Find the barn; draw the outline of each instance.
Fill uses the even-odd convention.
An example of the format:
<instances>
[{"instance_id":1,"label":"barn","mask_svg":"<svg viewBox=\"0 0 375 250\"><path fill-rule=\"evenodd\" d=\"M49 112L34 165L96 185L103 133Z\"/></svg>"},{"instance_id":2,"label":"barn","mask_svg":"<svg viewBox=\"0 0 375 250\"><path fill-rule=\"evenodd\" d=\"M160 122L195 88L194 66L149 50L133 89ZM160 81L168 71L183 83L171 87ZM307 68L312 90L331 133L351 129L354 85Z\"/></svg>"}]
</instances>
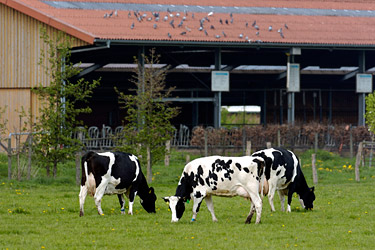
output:
<instances>
[{"instance_id":1,"label":"barn","mask_svg":"<svg viewBox=\"0 0 375 250\"><path fill-rule=\"evenodd\" d=\"M100 126L104 124L114 128L121 125L122 113L118 106L114 86L126 93L132 93L133 84L129 81L135 67L134 59L154 48L161 57L160 67L170 66L167 77L167 85L177 87L170 99L175 106L181 107L181 114L172 122L177 126L183 124L191 128L198 125L220 127L220 106L243 106L254 105L260 107L260 124L277 124L316 121L320 122L364 125L365 96L373 90L372 77L375 71L375 2L368 0L311 0L292 1L286 0L255 1L251 0L216 1L212 0L158 1L136 0L132 1L118 0L0 0L0 107L6 107L4 118L8 120L8 131L13 132L18 129L19 119L16 111L23 107L34 115L38 114L39 102L30 89L38 84L48 85L49 79L38 64L43 43L40 37L40 27L45 27L51 36L57 31L65 31L68 38L73 38L72 61L80 64L83 70L80 75L88 80L101 78L101 86L96 90L90 104L96 116L86 115L81 116L87 126Z\"/></svg>"}]
</instances>

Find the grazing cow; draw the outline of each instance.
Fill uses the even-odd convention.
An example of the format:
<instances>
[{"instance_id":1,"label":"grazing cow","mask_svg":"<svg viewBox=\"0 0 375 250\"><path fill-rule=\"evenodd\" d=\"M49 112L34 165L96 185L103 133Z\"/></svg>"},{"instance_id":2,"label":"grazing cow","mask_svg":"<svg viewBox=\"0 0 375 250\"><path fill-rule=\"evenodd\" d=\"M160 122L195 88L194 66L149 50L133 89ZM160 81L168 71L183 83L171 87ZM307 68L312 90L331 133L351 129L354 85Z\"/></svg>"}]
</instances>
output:
<instances>
[{"instance_id":1,"label":"grazing cow","mask_svg":"<svg viewBox=\"0 0 375 250\"><path fill-rule=\"evenodd\" d=\"M185 208L185 203L193 198L193 212L192 221L195 221L202 201L205 199L207 207L211 214L213 221L217 221L214 211L212 195L230 197L237 196L241 196L251 200L251 208L245 223L249 224L256 209L256 223L260 223L262 207L262 201L259 194L260 190L261 179L263 179L264 161L262 158L249 156L235 157L209 156L211 157L198 158L192 161L185 166L174 196L166 197L163 198L169 205L172 215L172 222L177 222L183 215Z\"/></svg>"},{"instance_id":2,"label":"grazing cow","mask_svg":"<svg viewBox=\"0 0 375 250\"><path fill-rule=\"evenodd\" d=\"M129 200L129 207L128 214L133 214L133 205L136 194L140 197L143 208L149 213L155 213L155 206L156 196L152 187L149 188L146 180L141 170L140 163L135 155L119 152L107 152L103 153L87 152L82 158L82 176L79 196L80 202L80 216L84 216L84 203L88 192L94 198L99 214L103 216L103 212L101 208L101 202L103 195L108 195L117 194L119 199L122 214L125 214L125 200L123 194L125 194Z\"/></svg>"},{"instance_id":3,"label":"grazing cow","mask_svg":"<svg viewBox=\"0 0 375 250\"><path fill-rule=\"evenodd\" d=\"M284 211L284 205L285 195L288 195L288 201L287 212L291 212L291 202L293 193L296 192L299 196L301 205L306 209L313 209L313 201L315 200L314 187L309 188L301 169L297 156L291 151L281 148L271 148L269 149L261 150L253 153L252 156L262 157L265 161L265 176L269 186L269 190L268 197L272 212L276 210L275 209L273 202L275 191L278 190L282 211Z\"/></svg>"}]
</instances>

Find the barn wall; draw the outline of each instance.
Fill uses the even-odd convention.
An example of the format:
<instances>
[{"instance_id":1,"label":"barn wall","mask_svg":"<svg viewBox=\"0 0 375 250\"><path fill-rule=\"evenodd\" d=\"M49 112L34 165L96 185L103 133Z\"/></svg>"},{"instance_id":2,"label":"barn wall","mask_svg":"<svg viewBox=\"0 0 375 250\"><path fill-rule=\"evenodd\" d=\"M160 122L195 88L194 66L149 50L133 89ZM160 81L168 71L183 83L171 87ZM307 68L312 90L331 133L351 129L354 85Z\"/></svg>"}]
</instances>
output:
<instances>
[{"instance_id":1,"label":"barn wall","mask_svg":"<svg viewBox=\"0 0 375 250\"><path fill-rule=\"evenodd\" d=\"M58 30L4 5L0 3L0 105L7 108L3 118L8 120L8 133L19 131L19 120L18 113L14 110L20 110L22 105L26 111L31 110L33 117L37 116L40 104L35 95L31 92L31 88L40 85L47 86L51 79L44 71L44 70L39 64L40 56L41 52L48 48L40 37L41 33L40 31L41 27L45 28L51 39L56 39ZM74 39L70 36L65 36L65 39L72 39L71 43L72 47L88 45L87 43L78 39ZM47 60L42 64L48 65Z\"/></svg>"}]
</instances>

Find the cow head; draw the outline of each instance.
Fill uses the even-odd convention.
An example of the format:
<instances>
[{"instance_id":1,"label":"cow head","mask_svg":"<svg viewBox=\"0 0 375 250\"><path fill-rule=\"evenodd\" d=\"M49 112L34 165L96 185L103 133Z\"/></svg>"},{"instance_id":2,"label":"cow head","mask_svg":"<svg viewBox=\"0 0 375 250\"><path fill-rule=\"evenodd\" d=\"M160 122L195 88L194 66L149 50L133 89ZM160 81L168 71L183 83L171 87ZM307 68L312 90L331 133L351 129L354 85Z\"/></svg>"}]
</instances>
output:
<instances>
[{"instance_id":1,"label":"cow head","mask_svg":"<svg viewBox=\"0 0 375 250\"><path fill-rule=\"evenodd\" d=\"M146 196L141 200L141 204L145 210L149 213L154 213L156 212L155 207L155 202L157 198L154 192L154 191L153 187L150 187L148 192Z\"/></svg>"},{"instance_id":2,"label":"cow head","mask_svg":"<svg viewBox=\"0 0 375 250\"><path fill-rule=\"evenodd\" d=\"M164 201L168 203L169 203L169 207L172 213L172 218L171 222L178 222L181 218L185 210L185 205L186 199L183 198L178 196L172 196L168 197L163 197Z\"/></svg>"},{"instance_id":3,"label":"cow head","mask_svg":"<svg viewBox=\"0 0 375 250\"><path fill-rule=\"evenodd\" d=\"M301 197L303 201L303 203L305 207L305 209L309 210L313 209L313 203L315 199L314 188L315 187L309 188L309 191L302 196L304 197Z\"/></svg>"}]
</instances>

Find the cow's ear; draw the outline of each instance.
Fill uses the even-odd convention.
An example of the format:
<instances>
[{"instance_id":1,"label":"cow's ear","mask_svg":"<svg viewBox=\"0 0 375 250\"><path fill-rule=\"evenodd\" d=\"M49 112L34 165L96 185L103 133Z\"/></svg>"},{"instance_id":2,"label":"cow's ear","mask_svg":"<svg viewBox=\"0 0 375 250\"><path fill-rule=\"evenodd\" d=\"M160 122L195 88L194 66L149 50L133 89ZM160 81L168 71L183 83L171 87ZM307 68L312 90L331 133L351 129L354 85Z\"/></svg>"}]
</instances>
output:
<instances>
[{"instance_id":1,"label":"cow's ear","mask_svg":"<svg viewBox=\"0 0 375 250\"><path fill-rule=\"evenodd\" d=\"M313 191L314 193L315 187L314 186L310 189L312 193Z\"/></svg>"},{"instance_id":2,"label":"cow's ear","mask_svg":"<svg viewBox=\"0 0 375 250\"><path fill-rule=\"evenodd\" d=\"M169 198L171 197L163 197L163 199L165 202L169 202Z\"/></svg>"},{"instance_id":3,"label":"cow's ear","mask_svg":"<svg viewBox=\"0 0 375 250\"><path fill-rule=\"evenodd\" d=\"M149 189L149 194L154 194L154 189L155 188L151 187Z\"/></svg>"}]
</instances>

